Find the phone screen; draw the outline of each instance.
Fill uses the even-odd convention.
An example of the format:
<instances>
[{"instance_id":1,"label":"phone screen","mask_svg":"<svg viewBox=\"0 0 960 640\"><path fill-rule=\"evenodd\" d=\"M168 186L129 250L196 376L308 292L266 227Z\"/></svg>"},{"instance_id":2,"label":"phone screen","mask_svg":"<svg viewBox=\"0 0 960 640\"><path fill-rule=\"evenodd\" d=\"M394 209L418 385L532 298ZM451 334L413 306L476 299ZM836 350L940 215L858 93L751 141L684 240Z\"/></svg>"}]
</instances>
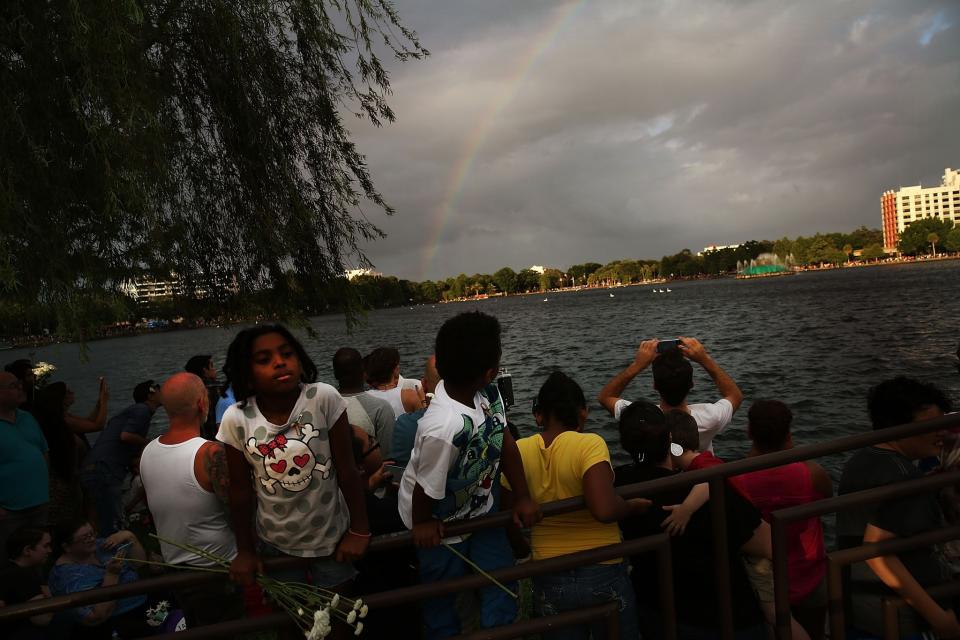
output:
<instances>
[{"instance_id":1,"label":"phone screen","mask_svg":"<svg viewBox=\"0 0 960 640\"><path fill-rule=\"evenodd\" d=\"M394 482L399 482L404 472L405 468L400 466L394 465L385 465L385 471L391 474Z\"/></svg>"}]
</instances>

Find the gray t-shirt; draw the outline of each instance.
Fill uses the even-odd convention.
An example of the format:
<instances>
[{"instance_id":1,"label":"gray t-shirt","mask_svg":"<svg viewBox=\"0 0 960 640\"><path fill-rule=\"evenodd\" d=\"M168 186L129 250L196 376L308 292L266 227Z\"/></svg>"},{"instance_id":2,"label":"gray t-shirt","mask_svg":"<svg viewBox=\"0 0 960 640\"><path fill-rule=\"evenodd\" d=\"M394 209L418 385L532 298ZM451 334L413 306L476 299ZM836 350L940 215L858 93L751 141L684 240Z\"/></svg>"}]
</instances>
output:
<instances>
[{"instance_id":1,"label":"gray t-shirt","mask_svg":"<svg viewBox=\"0 0 960 640\"><path fill-rule=\"evenodd\" d=\"M84 460L84 467L96 466L106 471L119 481L125 477L131 460L140 452L141 446L122 442L120 438L122 433L133 433L146 439L154 412L147 403L136 403L128 407L108 421L103 431L97 439L93 447Z\"/></svg>"},{"instance_id":2,"label":"gray t-shirt","mask_svg":"<svg viewBox=\"0 0 960 640\"><path fill-rule=\"evenodd\" d=\"M349 512L338 486L329 440L329 431L346 409L346 404L335 388L323 383L305 384L286 424L276 425L269 422L258 409L255 398L248 399L245 407L235 404L228 408L222 419L217 439L243 453L253 472L257 503L256 526L261 539L288 555L303 557L330 556L349 525Z\"/></svg>"},{"instance_id":3,"label":"gray t-shirt","mask_svg":"<svg viewBox=\"0 0 960 640\"><path fill-rule=\"evenodd\" d=\"M346 410L350 424L360 427L369 435L377 438L381 444L381 450L385 453L391 451L392 441L392 434L396 417L393 409L389 402L363 392L348 394L341 394L346 403Z\"/></svg>"}]
</instances>

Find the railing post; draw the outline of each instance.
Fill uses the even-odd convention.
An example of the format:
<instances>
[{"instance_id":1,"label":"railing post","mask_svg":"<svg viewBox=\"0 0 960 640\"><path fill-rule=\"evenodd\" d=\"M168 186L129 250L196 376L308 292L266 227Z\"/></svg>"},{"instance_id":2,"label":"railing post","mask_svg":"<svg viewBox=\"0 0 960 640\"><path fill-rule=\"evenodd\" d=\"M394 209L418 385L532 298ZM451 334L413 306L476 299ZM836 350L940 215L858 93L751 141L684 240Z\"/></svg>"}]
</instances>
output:
<instances>
[{"instance_id":1,"label":"railing post","mask_svg":"<svg viewBox=\"0 0 960 640\"><path fill-rule=\"evenodd\" d=\"M883 628L883 636L884 640L898 640L899 636L899 622L898 609L893 603L890 598L885 597L881 599L882 606Z\"/></svg>"},{"instance_id":2,"label":"railing post","mask_svg":"<svg viewBox=\"0 0 960 640\"><path fill-rule=\"evenodd\" d=\"M715 572L716 594L721 636L722 640L733 640L733 611L730 584L730 565L726 516L725 493L725 478L717 477L709 480L711 518L712 524L715 561Z\"/></svg>"},{"instance_id":3,"label":"railing post","mask_svg":"<svg viewBox=\"0 0 960 640\"><path fill-rule=\"evenodd\" d=\"M791 614L789 596L788 555L786 528L787 524L773 512L771 516L771 535L775 606L775 630L777 640L792 640Z\"/></svg>"},{"instance_id":4,"label":"railing post","mask_svg":"<svg viewBox=\"0 0 960 640\"><path fill-rule=\"evenodd\" d=\"M659 577L660 599L663 640L676 640L677 634L677 626L672 561L672 549L669 543L665 545L660 545L657 550Z\"/></svg>"},{"instance_id":5,"label":"railing post","mask_svg":"<svg viewBox=\"0 0 960 640\"><path fill-rule=\"evenodd\" d=\"M842 566L835 562L828 553L827 560L828 613L830 622L831 640L845 640L845 611L843 599Z\"/></svg>"}]
</instances>

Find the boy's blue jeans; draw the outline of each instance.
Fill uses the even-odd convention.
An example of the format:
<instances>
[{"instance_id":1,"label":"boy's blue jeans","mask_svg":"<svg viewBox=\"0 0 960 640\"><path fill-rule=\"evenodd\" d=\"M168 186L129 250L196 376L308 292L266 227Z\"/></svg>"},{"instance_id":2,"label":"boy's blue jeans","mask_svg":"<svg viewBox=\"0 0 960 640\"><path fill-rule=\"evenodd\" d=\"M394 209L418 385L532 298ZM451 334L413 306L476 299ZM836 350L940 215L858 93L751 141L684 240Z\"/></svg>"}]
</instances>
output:
<instances>
[{"instance_id":1,"label":"boy's blue jeans","mask_svg":"<svg viewBox=\"0 0 960 640\"><path fill-rule=\"evenodd\" d=\"M491 571L513 565L514 561L512 550L502 529L480 531L472 534L464 541L450 545L485 571ZM442 545L434 548L417 550L420 568L421 583L437 582L473 573L473 569L446 547ZM456 593L426 600L422 605L427 640L451 637L460 634L461 627L456 608ZM513 623L517 615L517 602L495 584L480 589L480 621L482 629ZM516 593L517 582L505 584Z\"/></svg>"},{"instance_id":2,"label":"boy's blue jeans","mask_svg":"<svg viewBox=\"0 0 960 640\"><path fill-rule=\"evenodd\" d=\"M533 578L534 606L538 617L549 616L591 605L614 601L619 602L620 620L620 638L635 640L639 635L636 601L632 584L627 571L627 563L621 562L614 564L594 564ZM542 640L586 640L592 636L594 640L602 640L607 637L605 622L600 621L590 624L575 625L541 633Z\"/></svg>"}]
</instances>

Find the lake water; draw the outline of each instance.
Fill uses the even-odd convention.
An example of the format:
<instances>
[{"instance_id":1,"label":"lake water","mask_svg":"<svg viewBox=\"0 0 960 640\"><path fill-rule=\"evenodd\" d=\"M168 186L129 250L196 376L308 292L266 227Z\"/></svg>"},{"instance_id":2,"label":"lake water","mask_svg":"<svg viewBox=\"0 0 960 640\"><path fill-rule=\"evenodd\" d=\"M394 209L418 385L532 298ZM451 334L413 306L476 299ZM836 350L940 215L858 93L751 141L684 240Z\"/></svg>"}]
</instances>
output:
<instances>
[{"instance_id":1,"label":"lake water","mask_svg":"<svg viewBox=\"0 0 960 640\"><path fill-rule=\"evenodd\" d=\"M696 336L745 392L745 403L726 432L715 440L718 455L733 460L747 452L746 409L755 398L778 398L788 403L795 412L794 439L798 444L820 441L869 429L865 399L868 386L902 373L939 384L954 401L960 401L960 378L956 366L960 288L960 261L835 270L769 279L740 281L731 279L670 283L671 293L655 293L647 286L548 294L484 300L475 302L373 311L350 336L340 315L313 319L319 337L303 339L318 366L321 380L333 383L330 361L336 348L350 345L365 353L382 344L399 348L405 377L420 377L437 329L448 316L475 308L498 316L504 329L502 365L513 375L517 405L510 414L524 435L532 433L531 401L548 373L558 367L579 381L592 405L587 428L603 434L618 462L626 458L616 445L616 425L593 400L605 382L629 363L640 338ZM106 376L111 387L110 416L131 402L132 386L147 378L160 380L181 369L191 355L212 352L218 369L236 328L173 332L90 342L87 362L81 362L79 345L69 344L1 353L4 363L21 356L52 362L59 368L52 379L65 381L78 393L74 413L88 412L95 400L98 375ZM691 401L714 401L717 395L709 377L697 365ZM655 399L649 369L634 380L625 397ZM837 481L842 457L822 460ZM153 421L159 430L166 421L162 410Z\"/></svg>"}]
</instances>

